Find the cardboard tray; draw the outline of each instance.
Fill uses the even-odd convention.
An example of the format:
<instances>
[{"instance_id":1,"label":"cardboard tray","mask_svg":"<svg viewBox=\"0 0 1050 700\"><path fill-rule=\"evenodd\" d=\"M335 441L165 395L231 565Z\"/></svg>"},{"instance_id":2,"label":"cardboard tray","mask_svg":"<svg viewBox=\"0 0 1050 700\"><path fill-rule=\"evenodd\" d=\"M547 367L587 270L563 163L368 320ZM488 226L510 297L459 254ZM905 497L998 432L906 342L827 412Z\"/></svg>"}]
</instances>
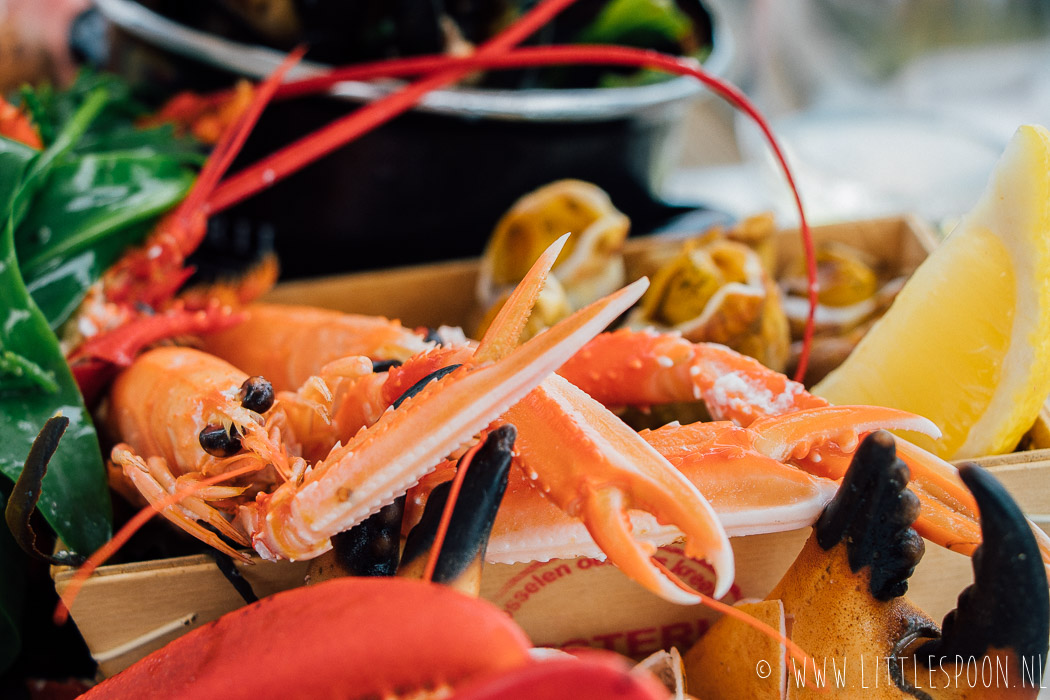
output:
<instances>
[{"instance_id":1,"label":"cardboard tray","mask_svg":"<svg viewBox=\"0 0 1050 700\"><path fill-rule=\"evenodd\" d=\"M605 562L585 558L511 565L486 565L481 594L510 613L537 645L585 644L612 648L635 658L674 644L685 650L714 618L703 608L671 605L642 589ZM86 583L70 612L104 675L111 675L180 635L244 604L243 600L209 556L201 555L102 567ZM269 295L269 301L308 304L402 319L407 326L468 325L474 312L473 292L478 262L470 260L282 284ZM900 273L910 273L937 244L937 237L917 219L906 217L839 224L814 229L816 240L838 240L865 249ZM1033 450L979 460L990 467L1032 517L1050 512L1050 428L1044 412L1024 443ZM776 583L795 557L810 532L806 530L737 538L732 540L737 559L737 580L730 598L763 597ZM936 620L955 606L957 594L973 579L968 558L931 545L911 581L909 595ZM236 564L259 597L302 584L309 562ZM681 577L702 589L709 577L706 565L684 557L678 545L670 545L659 554ZM625 252L629 269L644 258L679 245L677 239L629 239ZM783 269L799 255L797 231L778 233L778 266ZM61 596L73 574L69 568L53 569L56 588Z\"/></svg>"}]
</instances>

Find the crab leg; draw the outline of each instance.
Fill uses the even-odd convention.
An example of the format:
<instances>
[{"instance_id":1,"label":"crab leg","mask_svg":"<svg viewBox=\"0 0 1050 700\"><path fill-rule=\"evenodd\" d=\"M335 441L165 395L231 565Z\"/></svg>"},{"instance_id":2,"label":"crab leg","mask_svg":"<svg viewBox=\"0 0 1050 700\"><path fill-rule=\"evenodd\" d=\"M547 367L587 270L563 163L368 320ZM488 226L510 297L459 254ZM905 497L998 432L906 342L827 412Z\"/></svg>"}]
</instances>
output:
<instances>
[{"instance_id":1,"label":"crab leg","mask_svg":"<svg viewBox=\"0 0 1050 700\"><path fill-rule=\"evenodd\" d=\"M396 410L386 412L380 420L337 449L305 476L301 483L287 481L271 494L261 494L256 502L242 508L240 515L257 551L265 557L310 558L330 549L330 537L353 526L399 495L535 387L546 376L640 297L649 282L641 280L586 308L512 352L502 360L475 368L463 367L430 384Z\"/></svg>"},{"instance_id":2,"label":"crab leg","mask_svg":"<svg viewBox=\"0 0 1050 700\"><path fill-rule=\"evenodd\" d=\"M807 392L802 385L750 358L721 345L709 343L692 343L675 332L661 333L653 330L635 331L623 329L598 336L560 369L559 373L607 406L647 406L664 403L703 400L714 420L730 420L747 427L755 418L828 405L826 401Z\"/></svg>"}]
</instances>

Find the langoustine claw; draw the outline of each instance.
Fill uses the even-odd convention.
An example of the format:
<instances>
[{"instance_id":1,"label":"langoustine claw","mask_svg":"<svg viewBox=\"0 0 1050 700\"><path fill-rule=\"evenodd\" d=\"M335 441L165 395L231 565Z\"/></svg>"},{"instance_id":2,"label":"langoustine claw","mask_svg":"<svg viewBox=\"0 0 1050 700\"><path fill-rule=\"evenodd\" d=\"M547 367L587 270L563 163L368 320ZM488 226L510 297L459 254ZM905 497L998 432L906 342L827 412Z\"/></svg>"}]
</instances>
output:
<instances>
[{"instance_id":1,"label":"langoustine claw","mask_svg":"<svg viewBox=\"0 0 1050 700\"><path fill-rule=\"evenodd\" d=\"M663 598L683 604L697 604L703 599L653 558L655 547L634 537L628 511L634 509L651 513L659 522L671 524L685 535L687 553L706 558L715 570L714 598L725 596L734 577L734 564L728 538L709 503L688 479L604 406L560 376L550 376L506 414L519 430L518 455L527 478L567 515L580 518L603 553L627 575ZM568 237L564 236L547 248L504 304L474 352L477 360L505 356L514 346L548 274Z\"/></svg>"}]
</instances>

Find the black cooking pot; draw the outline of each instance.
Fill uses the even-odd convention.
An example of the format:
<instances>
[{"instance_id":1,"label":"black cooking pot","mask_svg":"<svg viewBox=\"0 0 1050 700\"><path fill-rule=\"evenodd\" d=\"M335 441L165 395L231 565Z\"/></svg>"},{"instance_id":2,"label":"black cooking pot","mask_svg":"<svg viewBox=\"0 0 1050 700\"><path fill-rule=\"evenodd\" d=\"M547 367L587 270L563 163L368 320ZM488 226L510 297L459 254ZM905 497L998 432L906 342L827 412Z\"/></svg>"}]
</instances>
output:
<instances>
[{"instance_id":1,"label":"black cooking pot","mask_svg":"<svg viewBox=\"0 0 1050 700\"><path fill-rule=\"evenodd\" d=\"M661 83L627 88L541 90L446 89L429 94L415 110L349 144L213 219L199 264L206 267L273 241L286 277L301 277L479 255L495 223L517 198L537 187L562 178L583 179L600 185L632 220L634 233L650 231L691 207L670 206L659 198L660 183L677 159L684 111L705 89L690 78L674 78ZM110 25L108 64L138 85L167 95L186 88L205 90L227 85L238 77L263 78L284 58L280 51L242 44L179 24L130 0L96 0L97 9ZM232 171L394 89L389 85L342 83L328 95L274 103L264 114ZM705 66L715 74L726 71L731 44L717 17L712 15L712 52ZM292 75L298 78L324 68L307 62Z\"/></svg>"}]
</instances>

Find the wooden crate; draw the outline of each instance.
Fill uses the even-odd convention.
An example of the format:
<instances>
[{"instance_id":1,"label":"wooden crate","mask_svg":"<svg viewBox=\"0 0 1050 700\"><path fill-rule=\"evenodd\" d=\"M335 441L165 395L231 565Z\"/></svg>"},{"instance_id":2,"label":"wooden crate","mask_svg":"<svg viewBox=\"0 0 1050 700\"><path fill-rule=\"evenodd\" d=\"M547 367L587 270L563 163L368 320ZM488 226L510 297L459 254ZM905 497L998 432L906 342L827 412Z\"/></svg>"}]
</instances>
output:
<instances>
[{"instance_id":1,"label":"wooden crate","mask_svg":"<svg viewBox=\"0 0 1050 700\"><path fill-rule=\"evenodd\" d=\"M487 565L483 578L482 595L508 611L538 645L559 645L574 643L606 646L635 657L674 644L684 647L702 631L712 617L703 608L674 606L651 594L605 563L586 558L514 565ZM101 567L86 583L72 608L72 615L105 676L111 675L174 638L243 604L243 600L206 555ZM477 261L461 261L283 284L269 295L269 301L307 304L399 318L408 326L464 325L472 319ZM862 248L904 273L911 272L937 243L935 235L915 218L893 218L820 227L813 231L818 240L840 240ZM764 597L788 567L808 535L808 530L732 539L739 573L731 597ZM1043 485L1050 473L1050 431L1041 419L1031 432L1028 444L1040 449L980 460L994 471L1026 511L1034 515L1050 513L1050 490ZM937 619L954 606L957 593L972 580L969 558L931 546L911 582L911 597ZM301 584L307 563L271 563L256 561L255 565L236 565L260 596ZM662 549L669 567L699 586L707 575L706 566L684 557L676 544ZM676 239L630 239L625 250L629 269L643 257L680 244ZM799 253L797 232L780 232L777 264L787 266ZM60 595L66 588L73 572L55 568L54 579Z\"/></svg>"}]
</instances>

